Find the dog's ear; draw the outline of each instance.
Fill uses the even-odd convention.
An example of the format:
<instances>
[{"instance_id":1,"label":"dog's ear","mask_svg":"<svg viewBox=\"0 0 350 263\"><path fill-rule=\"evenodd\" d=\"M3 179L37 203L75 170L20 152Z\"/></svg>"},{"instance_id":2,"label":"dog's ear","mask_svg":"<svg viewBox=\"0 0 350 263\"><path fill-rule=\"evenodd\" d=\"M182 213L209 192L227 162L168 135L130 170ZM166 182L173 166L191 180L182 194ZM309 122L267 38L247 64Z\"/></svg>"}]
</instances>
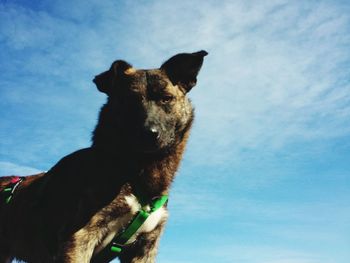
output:
<instances>
[{"instance_id":1,"label":"dog's ear","mask_svg":"<svg viewBox=\"0 0 350 263\"><path fill-rule=\"evenodd\" d=\"M130 72L134 70L130 64L125 61L121 60L116 60L118 61L113 62L109 70L106 71L96 76L93 80L93 81L96 85L99 91L103 92L109 95L110 95L116 83L121 79L122 79L125 74L129 74Z\"/></svg>"},{"instance_id":2,"label":"dog's ear","mask_svg":"<svg viewBox=\"0 0 350 263\"><path fill-rule=\"evenodd\" d=\"M161 69L165 71L170 80L174 85L178 85L183 88L185 92L189 92L196 84L197 76L202 65L204 56L209 54L203 50L198 52L192 53L181 53L176 55L172 57L162 64Z\"/></svg>"}]
</instances>

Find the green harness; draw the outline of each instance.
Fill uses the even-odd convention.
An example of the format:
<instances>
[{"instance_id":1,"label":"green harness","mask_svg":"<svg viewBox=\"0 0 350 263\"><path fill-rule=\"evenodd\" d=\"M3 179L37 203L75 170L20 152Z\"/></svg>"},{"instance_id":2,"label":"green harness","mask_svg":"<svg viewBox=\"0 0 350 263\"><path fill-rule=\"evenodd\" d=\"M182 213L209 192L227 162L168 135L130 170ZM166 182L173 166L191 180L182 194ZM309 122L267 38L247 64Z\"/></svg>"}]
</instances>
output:
<instances>
[{"instance_id":1,"label":"green harness","mask_svg":"<svg viewBox=\"0 0 350 263\"><path fill-rule=\"evenodd\" d=\"M111 242L94 258L92 262L108 262L119 256L122 252L127 243L132 237L141 227L145 222L149 216L167 203L168 199L168 195L164 195L160 197L155 199L154 199L149 203L140 202L142 207L136 215L131 221L128 226L115 236Z\"/></svg>"}]
</instances>

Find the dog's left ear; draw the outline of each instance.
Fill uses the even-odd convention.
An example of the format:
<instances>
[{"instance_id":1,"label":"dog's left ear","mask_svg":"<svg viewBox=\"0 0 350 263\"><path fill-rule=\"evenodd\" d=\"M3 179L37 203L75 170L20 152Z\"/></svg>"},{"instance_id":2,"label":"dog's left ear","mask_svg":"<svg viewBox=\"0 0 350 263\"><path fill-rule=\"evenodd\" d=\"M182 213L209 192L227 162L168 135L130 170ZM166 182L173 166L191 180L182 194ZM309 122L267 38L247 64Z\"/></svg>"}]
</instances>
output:
<instances>
[{"instance_id":1,"label":"dog's left ear","mask_svg":"<svg viewBox=\"0 0 350 263\"><path fill-rule=\"evenodd\" d=\"M130 74L130 72L134 70L130 64L125 61L121 60L117 60L111 65L110 69L96 76L93 80L93 81L96 85L99 91L103 92L109 95L111 95L111 94L116 87L114 87L126 74Z\"/></svg>"},{"instance_id":2,"label":"dog's left ear","mask_svg":"<svg viewBox=\"0 0 350 263\"><path fill-rule=\"evenodd\" d=\"M204 56L209 54L203 50L198 52L192 53L181 53L174 56L162 64L161 69L165 71L170 80L174 85L178 85L183 88L185 92L189 92L196 84L198 74L202 65Z\"/></svg>"}]
</instances>

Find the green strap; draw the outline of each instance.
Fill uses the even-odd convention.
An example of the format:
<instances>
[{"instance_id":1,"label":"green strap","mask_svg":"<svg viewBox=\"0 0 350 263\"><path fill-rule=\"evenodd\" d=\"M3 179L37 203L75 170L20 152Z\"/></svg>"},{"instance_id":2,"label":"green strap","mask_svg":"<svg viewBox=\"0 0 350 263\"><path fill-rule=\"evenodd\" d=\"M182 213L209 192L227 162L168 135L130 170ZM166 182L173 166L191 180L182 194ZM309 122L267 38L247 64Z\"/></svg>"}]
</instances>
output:
<instances>
[{"instance_id":1,"label":"green strap","mask_svg":"<svg viewBox=\"0 0 350 263\"><path fill-rule=\"evenodd\" d=\"M10 203L14 195L15 190L16 190L19 185L24 179L24 177L20 177L14 176L16 177L12 177L12 178L8 184L5 189L0 190L0 195L5 199L5 203L8 204Z\"/></svg>"},{"instance_id":2,"label":"green strap","mask_svg":"<svg viewBox=\"0 0 350 263\"><path fill-rule=\"evenodd\" d=\"M153 200L152 201L149 205L150 206L149 210L147 210L147 206L145 206L141 209L128 227L120 234L115 238L113 240L114 243L122 245L126 244L128 241L138 230L144 223L151 214L160 208L166 203L168 199L168 195L164 195L160 197Z\"/></svg>"},{"instance_id":3,"label":"green strap","mask_svg":"<svg viewBox=\"0 0 350 263\"><path fill-rule=\"evenodd\" d=\"M165 205L168 200L168 195L164 195L156 199L151 202L151 213L154 212L160 208Z\"/></svg>"},{"instance_id":4,"label":"green strap","mask_svg":"<svg viewBox=\"0 0 350 263\"><path fill-rule=\"evenodd\" d=\"M142 209L138 213L131 223L120 235L116 237L113 241L118 244L125 244L137 231L143 224L146 221L150 214L146 211Z\"/></svg>"},{"instance_id":5,"label":"green strap","mask_svg":"<svg viewBox=\"0 0 350 263\"><path fill-rule=\"evenodd\" d=\"M123 248L132 237L141 227L152 213L156 211L165 205L168 199L168 195L164 195L147 203L143 202L139 197L138 200L142 207L140 211L136 215L128 226L120 233L115 236L108 246L103 249L100 253L93 258L92 263L99 262L110 262L115 258L122 252Z\"/></svg>"}]
</instances>

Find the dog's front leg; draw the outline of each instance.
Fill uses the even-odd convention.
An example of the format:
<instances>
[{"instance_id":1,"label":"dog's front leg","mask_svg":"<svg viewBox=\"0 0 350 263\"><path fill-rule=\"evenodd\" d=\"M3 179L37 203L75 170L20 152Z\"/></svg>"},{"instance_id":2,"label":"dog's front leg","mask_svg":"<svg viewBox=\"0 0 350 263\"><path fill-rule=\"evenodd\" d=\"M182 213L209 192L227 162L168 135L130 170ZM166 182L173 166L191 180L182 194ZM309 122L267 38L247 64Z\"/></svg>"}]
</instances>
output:
<instances>
[{"instance_id":1,"label":"dog's front leg","mask_svg":"<svg viewBox=\"0 0 350 263\"><path fill-rule=\"evenodd\" d=\"M88 230L84 228L76 232L72 237L65 245L61 255L60 254L61 262L68 263L90 263L96 245L99 241L99 233L93 232Z\"/></svg>"},{"instance_id":2,"label":"dog's front leg","mask_svg":"<svg viewBox=\"0 0 350 263\"><path fill-rule=\"evenodd\" d=\"M154 263L156 258L159 241L164 228L165 222L161 222L152 232L142 234L138 237L138 241L135 244L120 255L120 263Z\"/></svg>"}]
</instances>

